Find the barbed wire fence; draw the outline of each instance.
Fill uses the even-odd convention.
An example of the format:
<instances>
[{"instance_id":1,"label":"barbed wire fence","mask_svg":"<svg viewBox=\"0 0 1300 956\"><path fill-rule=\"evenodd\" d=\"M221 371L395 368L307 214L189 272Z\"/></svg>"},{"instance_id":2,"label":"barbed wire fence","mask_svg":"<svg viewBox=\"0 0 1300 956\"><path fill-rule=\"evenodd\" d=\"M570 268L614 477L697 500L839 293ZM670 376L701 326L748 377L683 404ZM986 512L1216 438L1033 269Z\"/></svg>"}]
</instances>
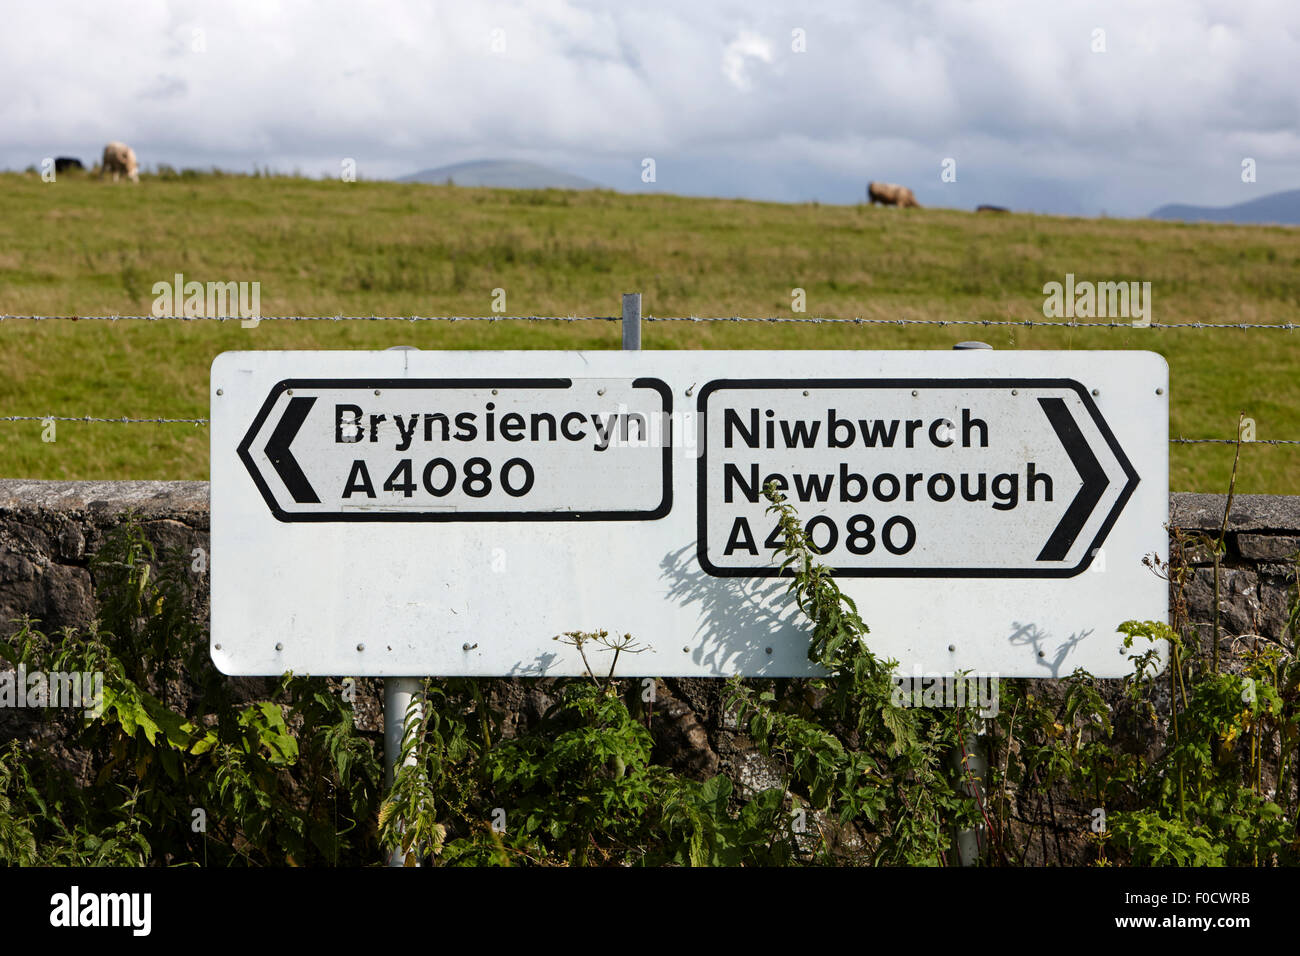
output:
<instances>
[{"instance_id":1,"label":"barbed wire fence","mask_svg":"<svg viewBox=\"0 0 1300 956\"><path fill-rule=\"evenodd\" d=\"M904 326L1097 328L1139 330L1268 330L1293 332L1300 329L1300 323L1207 323L1203 322L1169 323L1122 321L1081 321L960 319L923 319L841 318L806 316L663 316L643 315L639 321L662 323L750 323L773 324L785 323L860 326ZM61 316L0 314L0 321L180 322L343 322L376 321L453 323L472 322L622 322L622 316L393 316L389 315L277 316L259 316L255 320L232 316L121 315L105 316Z\"/></svg>"},{"instance_id":2,"label":"barbed wire fence","mask_svg":"<svg viewBox=\"0 0 1300 956\"><path fill-rule=\"evenodd\" d=\"M670 323L732 323L885 326L980 327L1180 331L1203 330L1224 330L1293 332L1300 328L1300 323L1215 323L1205 322L1159 323L1151 321L1007 320L978 319L840 318L809 316L664 316L642 315L639 322ZM96 316L17 314L0 314L0 321L57 322L240 322L368 322L381 321L415 323L510 322L598 322L621 323L624 316L520 316L490 315L486 316L302 315L260 316L255 317L194 315L108 315ZM0 416L0 422L62 422L108 424L182 424L200 427L210 424L207 418L60 416L54 415ZM1300 445L1300 439L1191 438L1178 436L1169 438L1170 445L1239 444L1286 446Z\"/></svg>"}]
</instances>

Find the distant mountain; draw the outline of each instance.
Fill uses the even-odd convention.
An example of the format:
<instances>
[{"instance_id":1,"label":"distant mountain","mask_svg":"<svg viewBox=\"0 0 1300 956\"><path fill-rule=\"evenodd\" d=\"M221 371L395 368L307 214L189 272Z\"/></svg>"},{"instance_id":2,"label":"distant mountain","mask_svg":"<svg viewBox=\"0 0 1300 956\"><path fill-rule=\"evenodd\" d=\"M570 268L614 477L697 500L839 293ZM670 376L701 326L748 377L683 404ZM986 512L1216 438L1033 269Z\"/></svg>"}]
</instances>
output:
<instances>
[{"instance_id":1,"label":"distant mountain","mask_svg":"<svg viewBox=\"0 0 1300 956\"><path fill-rule=\"evenodd\" d=\"M1165 205L1151 213L1149 218L1169 220L1220 222L1242 224L1269 224L1300 225L1300 189L1266 195L1255 200L1224 207L1207 207L1178 204Z\"/></svg>"},{"instance_id":2,"label":"distant mountain","mask_svg":"<svg viewBox=\"0 0 1300 956\"><path fill-rule=\"evenodd\" d=\"M464 186L527 189L559 188L580 190L606 188L590 180L530 162L506 160L479 160L460 163L426 170L402 177L397 181L442 184L450 180L456 185Z\"/></svg>"}]
</instances>

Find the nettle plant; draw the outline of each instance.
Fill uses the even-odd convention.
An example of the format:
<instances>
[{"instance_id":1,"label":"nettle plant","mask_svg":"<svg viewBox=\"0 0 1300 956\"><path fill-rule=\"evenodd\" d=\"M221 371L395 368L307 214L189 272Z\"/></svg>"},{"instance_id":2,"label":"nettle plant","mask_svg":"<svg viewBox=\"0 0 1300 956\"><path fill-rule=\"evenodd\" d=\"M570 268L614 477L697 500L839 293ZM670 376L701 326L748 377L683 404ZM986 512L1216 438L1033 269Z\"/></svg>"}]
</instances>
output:
<instances>
[{"instance_id":1,"label":"nettle plant","mask_svg":"<svg viewBox=\"0 0 1300 956\"><path fill-rule=\"evenodd\" d=\"M810 658L827 676L804 681L730 681L730 703L760 751L783 768L783 787L812 811L817 862L931 865L951 862L955 830L977 826L980 812L968 760L952 760L953 754L967 755L966 736L973 725L971 709L902 708L894 702L896 662L878 659L866 646L867 627L852 600L841 592L828 570L816 561L817 551L793 508L773 484L764 489L781 529L782 568L792 574L790 593L811 625Z\"/></svg>"},{"instance_id":2,"label":"nettle plant","mask_svg":"<svg viewBox=\"0 0 1300 956\"><path fill-rule=\"evenodd\" d=\"M96 714L38 712L46 733L13 740L0 752L0 863L57 865L230 864L275 865L361 863L373 860L373 816L382 778L372 741L356 733L351 706L325 680L287 676L263 691L268 699L248 700L245 688L217 672L209 659L205 630L194 614L196 578L184 553L156 554L135 520L117 527L93 562L100 616L87 630L47 635L27 620L13 636L0 642L0 659L31 672L91 672L103 674L103 696ZM38 742L52 738L62 745L56 750Z\"/></svg>"},{"instance_id":3,"label":"nettle plant","mask_svg":"<svg viewBox=\"0 0 1300 956\"><path fill-rule=\"evenodd\" d=\"M791 827L777 790L758 795L733 812L731 780L721 775L700 783L652 762L653 736L628 704L628 686L614 677L619 655L638 652L632 637L601 632L572 632L556 639L575 646L587 663L587 676L554 681L552 704L533 727L506 740L501 737L502 715L489 707L475 680L427 681L423 707L411 706L402 765L381 811L381 839L387 849L397 848L409 865L428 858L440 864L645 865L729 865L789 862L794 850ZM599 677L588 654L612 654L609 671Z\"/></svg>"}]
</instances>

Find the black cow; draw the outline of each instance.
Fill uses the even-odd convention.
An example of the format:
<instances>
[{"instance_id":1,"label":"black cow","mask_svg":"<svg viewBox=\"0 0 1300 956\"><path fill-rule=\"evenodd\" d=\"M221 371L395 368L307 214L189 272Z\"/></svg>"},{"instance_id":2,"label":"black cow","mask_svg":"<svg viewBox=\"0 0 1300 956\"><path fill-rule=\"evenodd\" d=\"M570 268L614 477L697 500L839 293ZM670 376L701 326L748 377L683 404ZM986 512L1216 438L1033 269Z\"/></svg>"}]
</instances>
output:
<instances>
[{"instance_id":1,"label":"black cow","mask_svg":"<svg viewBox=\"0 0 1300 956\"><path fill-rule=\"evenodd\" d=\"M56 157L54 161L55 173L62 173L73 170L84 171L85 167L79 159L70 157Z\"/></svg>"}]
</instances>

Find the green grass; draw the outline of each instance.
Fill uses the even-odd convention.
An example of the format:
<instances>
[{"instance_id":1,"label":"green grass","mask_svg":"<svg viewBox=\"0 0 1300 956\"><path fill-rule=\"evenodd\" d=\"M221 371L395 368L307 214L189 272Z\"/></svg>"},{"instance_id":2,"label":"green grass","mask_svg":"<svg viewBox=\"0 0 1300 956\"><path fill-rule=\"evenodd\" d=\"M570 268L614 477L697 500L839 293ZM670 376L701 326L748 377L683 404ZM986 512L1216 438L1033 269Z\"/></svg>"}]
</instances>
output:
<instances>
[{"instance_id":1,"label":"green grass","mask_svg":"<svg viewBox=\"0 0 1300 956\"><path fill-rule=\"evenodd\" d=\"M507 315L613 315L624 291L642 291L647 315L790 315L792 287L806 289L808 314L828 317L1041 320L1044 283L1073 272L1079 279L1151 281L1155 321L1300 322L1300 229L972 214L944 209L902 210L554 191L537 192L268 177L196 176L114 185L75 175L47 185L31 174L0 174L0 313L62 315L149 314L153 284L180 272L193 281L259 281L262 314L490 315L494 287L507 292ZM617 323L267 323L247 331L236 323L9 321L0 322L0 415L206 417L208 365L223 349L380 348L398 344L451 349L618 348ZM1240 411L1256 419L1259 438L1300 438L1300 333L1273 331L893 327L662 323L644 327L645 348L752 349L947 348L960 339L980 338L1000 349L1148 348L1165 354L1172 371L1172 435L1231 437ZM207 430L185 425L59 424L56 442L42 442L40 423L0 423L0 476L78 478L202 478L207 476ZM1300 447L1245 447L1238 491L1276 493L1300 492ZM1223 490L1233 455L1229 446L1177 446L1171 449L1172 485L1179 490Z\"/></svg>"}]
</instances>

